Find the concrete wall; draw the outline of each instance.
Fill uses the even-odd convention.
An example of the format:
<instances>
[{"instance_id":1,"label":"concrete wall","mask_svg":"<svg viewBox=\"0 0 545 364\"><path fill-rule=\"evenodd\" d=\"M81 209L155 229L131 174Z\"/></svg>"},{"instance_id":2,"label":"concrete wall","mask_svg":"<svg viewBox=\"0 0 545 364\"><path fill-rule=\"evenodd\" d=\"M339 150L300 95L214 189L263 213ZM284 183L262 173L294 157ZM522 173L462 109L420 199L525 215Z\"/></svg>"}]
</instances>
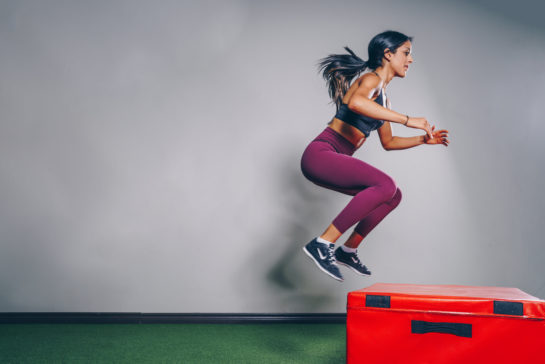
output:
<instances>
[{"instance_id":1,"label":"concrete wall","mask_svg":"<svg viewBox=\"0 0 545 364\"><path fill-rule=\"evenodd\" d=\"M545 248L541 230L544 213L545 148L542 137L545 43L545 28L541 23L542 5L519 3L436 1L202 1L3 1L0 6L0 311L263 312L344 312L347 292L379 282L513 286L545 298ZM375 133L355 155L392 175L405 195L401 205L369 236L359 255L375 274L367 279L347 273L342 285L321 274L301 251L301 247L324 229L348 201L348 197L312 185L299 171L300 155L310 140L322 130L335 112L316 68L317 60L348 45L366 60L366 47L373 34L393 28L414 36L414 63L406 78L393 80L388 90L395 111L423 117L451 132L451 147L425 146L405 151L385 152ZM415 131L395 125L395 135L415 135Z\"/></svg>"}]
</instances>

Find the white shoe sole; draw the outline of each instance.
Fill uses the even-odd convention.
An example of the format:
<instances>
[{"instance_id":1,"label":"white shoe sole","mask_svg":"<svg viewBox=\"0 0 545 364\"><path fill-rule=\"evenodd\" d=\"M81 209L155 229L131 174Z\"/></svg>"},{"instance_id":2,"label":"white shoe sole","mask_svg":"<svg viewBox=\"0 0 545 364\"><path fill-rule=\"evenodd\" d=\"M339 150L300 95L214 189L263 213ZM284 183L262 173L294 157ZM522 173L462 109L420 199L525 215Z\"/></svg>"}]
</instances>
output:
<instances>
[{"instance_id":1,"label":"white shoe sole","mask_svg":"<svg viewBox=\"0 0 545 364\"><path fill-rule=\"evenodd\" d=\"M334 279L338 281L342 282L345 280L342 278L340 278L334 275L322 267L319 263L306 248L306 246L302 248L305 253L308 257L312 259L313 262L317 265L319 269Z\"/></svg>"}]
</instances>

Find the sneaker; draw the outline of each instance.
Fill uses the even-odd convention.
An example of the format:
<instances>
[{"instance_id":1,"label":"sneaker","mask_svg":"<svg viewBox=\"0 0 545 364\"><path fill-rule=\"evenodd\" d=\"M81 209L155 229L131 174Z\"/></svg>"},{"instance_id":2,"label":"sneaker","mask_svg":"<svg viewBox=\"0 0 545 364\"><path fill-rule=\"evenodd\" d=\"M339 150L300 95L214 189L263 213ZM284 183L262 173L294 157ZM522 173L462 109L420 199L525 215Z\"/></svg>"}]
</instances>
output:
<instances>
[{"instance_id":1,"label":"sneaker","mask_svg":"<svg viewBox=\"0 0 545 364\"><path fill-rule=\"evenodd\" d=\"M321 270L333 278L339 281L343 281L344 280L337 265L335 261L334 254L334 244L330 244L329 247L323 243L319 243L316 239L314 239L306 245L303 250L316 264Z\"/></svg>"},{"instance_id":2,"label":"sneaker","mask_svg":"<svg viewBox=\"0 0 545 364\"><path fill-rule=\"evenodd\" d=\"M358 274L363 275L371 275L371 273L366 266L362 264L359 258L356 253L351 253L345 252L340 246L334 253L336 261L340 264L344 265L351 269Z\"/></svg>"}]
</instances>

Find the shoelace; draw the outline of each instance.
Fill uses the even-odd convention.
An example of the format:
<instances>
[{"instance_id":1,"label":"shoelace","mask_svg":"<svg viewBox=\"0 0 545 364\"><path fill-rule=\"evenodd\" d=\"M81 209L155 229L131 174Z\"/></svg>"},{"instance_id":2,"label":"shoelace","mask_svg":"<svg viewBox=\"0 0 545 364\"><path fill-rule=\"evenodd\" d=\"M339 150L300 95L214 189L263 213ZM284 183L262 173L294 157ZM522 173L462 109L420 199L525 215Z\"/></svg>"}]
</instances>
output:
<instances>
[{"instance_id":1,"label":"shoelace","mask_svg":"<svg viewBox=\"0 0 545 364\"><path fill-rule=\"evenodd\" d=\"M332 245L327 248L327 259L328 263L329 263L333 265L337 265L336 260L334 256L334 253L335 247Z\"/></svg>"}]
</instances>

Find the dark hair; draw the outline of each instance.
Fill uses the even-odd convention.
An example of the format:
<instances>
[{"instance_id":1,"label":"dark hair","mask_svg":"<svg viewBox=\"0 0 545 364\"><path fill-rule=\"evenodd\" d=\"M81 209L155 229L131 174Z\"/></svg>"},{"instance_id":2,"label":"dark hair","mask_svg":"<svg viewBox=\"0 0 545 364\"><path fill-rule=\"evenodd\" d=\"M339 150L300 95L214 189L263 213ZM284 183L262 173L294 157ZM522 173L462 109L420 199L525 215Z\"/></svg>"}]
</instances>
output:
<instances>
[{"instance_id":1,"label":"dark hair","mask_svg":"<svg viewBox=\"0 0 545 364\"><path fill-rule=\"evenodd\" d=\"M368 46L368 61L364 61L359 57L348 47L343 48L350 54L333 54L324 58L319 61L319 69L327 83L329 94L338 109L342 103L342 98L349 88L352 80L368 68L373 70L382 65L382 60L384 56L384 51L388 48L393 54L406 41L412 41L412 37L407 36L397 31L386 31L373 37Z\"/></svg>"}]
</instances>

